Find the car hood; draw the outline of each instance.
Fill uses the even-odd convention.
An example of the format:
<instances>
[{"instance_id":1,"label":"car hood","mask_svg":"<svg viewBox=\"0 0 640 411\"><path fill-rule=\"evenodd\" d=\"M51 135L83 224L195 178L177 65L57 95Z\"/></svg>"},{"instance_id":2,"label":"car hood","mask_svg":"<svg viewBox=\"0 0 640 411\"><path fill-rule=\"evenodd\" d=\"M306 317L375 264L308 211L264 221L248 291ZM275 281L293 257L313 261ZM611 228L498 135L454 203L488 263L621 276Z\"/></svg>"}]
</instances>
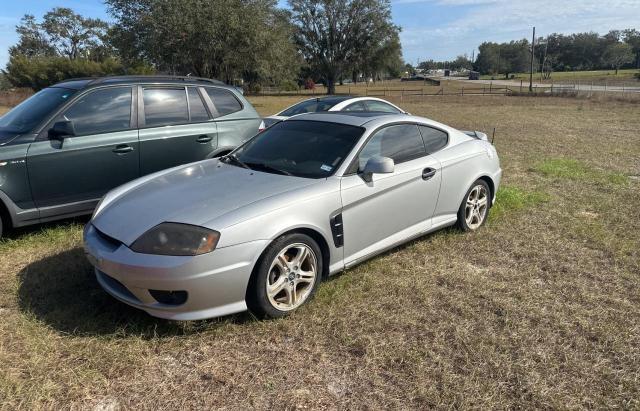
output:
<instances>
[{"instance_id":1,"label":"car hood","mask_svg":"<svg viewBox=\"0 0 640 411\"><path fill-rule=\"evenodd\" d=\"M99 231L126 244L130 245L146 231L163 222L173 222L206 226L214 220L228 213L264 199L313 184L317 180L268 173L250 170L223 163L217 160L207 160L158 174L150 179L143 178L141 183L128 183L132 187L125 190L114 198L104 197L108 204L99 209L91 222ZM219 230L224 227L208 227Z\"/></svg>"}]
</instances>

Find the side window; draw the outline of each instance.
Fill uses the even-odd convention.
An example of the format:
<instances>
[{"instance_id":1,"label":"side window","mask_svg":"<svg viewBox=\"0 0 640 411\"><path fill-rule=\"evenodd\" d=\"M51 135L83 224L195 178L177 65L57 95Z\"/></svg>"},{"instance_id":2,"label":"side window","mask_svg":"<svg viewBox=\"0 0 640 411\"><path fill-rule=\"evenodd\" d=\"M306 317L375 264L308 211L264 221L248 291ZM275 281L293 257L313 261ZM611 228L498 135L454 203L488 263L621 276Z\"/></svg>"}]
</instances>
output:
<instances>
[{"instance_id":1,"label":"side window","mask_svg":"<svg viewBox=\"0 0 640 411\"><path fill-rule=\"evenodd\" d=\"M376 132L365 145L359 155L358 161L360 170L364 168L368 159L374 156L390 157L397 164L411 160L426 155L425 148L420 134L416 125L408 124L400 124L386 127Z\"/></svg>"},{"instance_id":2,"label":"side window","mask_svg":"<svg viewBox=\"0 0 640 411\"><path fill-rule=\"evenodd\" d=\"M132 98L132 91L130 87L120 87L116 88L109 88L97 90L89 93L78 100L60 116L54 121L69 120L73 121L74 128L77 136L123 131L130 129Z\"/></svg>"},{"instance_id":3,"label":"side window","mask_svg":"<svg viewBox=\"0 0 640 411\"><path fill-rule=\"evenodd\" d=\"M343 109L343 111L356 112L362 112L367 111L366 107L363 103L359 101L349 105Z\"/></svg>"},{"instance_id":4,"label":"side window","mask_svg":"<svg viewBox=\"0 0 640 411\"><path fill-rule=\"evenodd\" d=\"M197 89L194 87L188 87L188 93L190 116L190 122L200 122L209 120L209 116L201 97L200 96Z\"/></svg>"},{"instance_id":5,"label":"side window","mask_svg":"<svg viewBox=\"0 0 640 411\"><path fill-rule=\"evenodd\" d=\"M216 110L220 116L223 116L241 110L242 106L232 92L224 89L208 87L206 90L213 103Z\"/></svg>"},{"instance_id":6,"label":"side window","mask_svg":"<svg viewBox=\"0 0 640 411\"><path fill-rule=\"evenodd\" d=\"M147 127L155 127L175 124L188 123L189 119L189 115L187 105L187 96L184 88L145 88L143 92L145 123Z\"/></svg>"},{"instance_id":7,"label":"side window","mask_svg":"<svg viewBox=\"0 0 640 411\"><path fill-rule=\"evenodd\" d=\"M448 143L448 134L440 130L425 126L419 126L419 128L423 138L427 153L431 154L445 147Z\"/></svg>"},{"instance_id":8,"label":"side window","mask_svg":"<svg viewBox=\"0 0 640 411\"><path fill-rule=\"evenodd\" d=\"M380 101L374 100L369 100L366 102L368 109L368 111L377 112L400 113L402 113L400 111L391 105Z\"/></svg>"}]
</instances>

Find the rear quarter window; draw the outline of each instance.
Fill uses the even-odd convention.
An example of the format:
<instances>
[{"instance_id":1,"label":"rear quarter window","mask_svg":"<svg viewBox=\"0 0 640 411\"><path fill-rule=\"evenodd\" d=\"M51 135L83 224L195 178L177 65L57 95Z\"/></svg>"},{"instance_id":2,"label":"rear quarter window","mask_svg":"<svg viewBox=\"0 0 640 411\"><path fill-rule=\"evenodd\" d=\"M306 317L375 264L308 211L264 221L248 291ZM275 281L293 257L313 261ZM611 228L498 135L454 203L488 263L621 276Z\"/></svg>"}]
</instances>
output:
<instances>
[{"instance_id":1,"label":"rear quarter window","mask_svg":"<svg viewBox=\"0 0 640 411\"><path fill-rule=\"evenodd\" d=\"M207 87L206 91L210 98L219 116L223 116L242 110L242 105L234 95L231 91L219 88Z\"/></svg>"},{"instance_id":2,"label":"rear quarter window","mask_svg":"<svg viewBox=\"0 0 640 411\"><path fill-rule=\"evenodd\" d=\"M448 134L441 130L426 126L418 126L423 139L427 153L430 154L440 150L445 147L448 143Z\"/></svg>"}]
</instances>

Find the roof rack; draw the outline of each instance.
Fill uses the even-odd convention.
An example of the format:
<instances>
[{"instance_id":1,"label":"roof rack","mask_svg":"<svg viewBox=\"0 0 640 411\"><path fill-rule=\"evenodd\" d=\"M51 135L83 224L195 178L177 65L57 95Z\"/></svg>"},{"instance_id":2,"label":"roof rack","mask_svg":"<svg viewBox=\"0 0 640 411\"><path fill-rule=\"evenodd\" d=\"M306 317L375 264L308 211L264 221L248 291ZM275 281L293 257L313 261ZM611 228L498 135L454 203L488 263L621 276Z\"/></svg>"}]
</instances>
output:
<instances>
[{"instance_id":1,"label":"roof rack","mask_svg":"<svg viewBox=\"0 0 640 411\"><path fill-rule=\"evenodd\" d=\"M123 75L121 76L89 77L72 78L63 80L63 82L86 80L90 80L88 84L90 85L99 84L111 81L117 81L154 80L179 80L193 82L203 82L221 85L227 85L220 80L199 77L187 76L157 75Z\"/></svg>"}]
</instances>

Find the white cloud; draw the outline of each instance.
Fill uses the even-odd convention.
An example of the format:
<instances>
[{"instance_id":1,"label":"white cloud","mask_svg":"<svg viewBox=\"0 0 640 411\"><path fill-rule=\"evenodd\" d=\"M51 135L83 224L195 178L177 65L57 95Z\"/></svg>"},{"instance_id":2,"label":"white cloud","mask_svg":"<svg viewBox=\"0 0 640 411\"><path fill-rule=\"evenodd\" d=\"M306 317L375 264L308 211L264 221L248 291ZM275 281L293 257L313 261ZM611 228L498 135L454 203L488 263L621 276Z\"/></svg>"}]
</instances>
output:
<instances>
[{"instance_id":1,"label":"white cloud","mask_svg":"<svg viewBox=\"0 0 640 411\"><path fill-rule=\"evenodd\" d=\"M523 0L398 0L397 5L409 2L417 3L422 2L442 6L453 6L468 5L461 15L445 25L434 27L403 27L401 38L406 59L413 62L417 58L431 58L438 59L451 58L463 53L468 53L484 41L505 41L531 37L531 27L536 25L536 35L543 36L554 32L567 33L593 31L603 34L612 29L640 28L640 0L609 0L605 2L601 0L564 1L544 0L531 1Z\"/></svg>"}]
</instances>

